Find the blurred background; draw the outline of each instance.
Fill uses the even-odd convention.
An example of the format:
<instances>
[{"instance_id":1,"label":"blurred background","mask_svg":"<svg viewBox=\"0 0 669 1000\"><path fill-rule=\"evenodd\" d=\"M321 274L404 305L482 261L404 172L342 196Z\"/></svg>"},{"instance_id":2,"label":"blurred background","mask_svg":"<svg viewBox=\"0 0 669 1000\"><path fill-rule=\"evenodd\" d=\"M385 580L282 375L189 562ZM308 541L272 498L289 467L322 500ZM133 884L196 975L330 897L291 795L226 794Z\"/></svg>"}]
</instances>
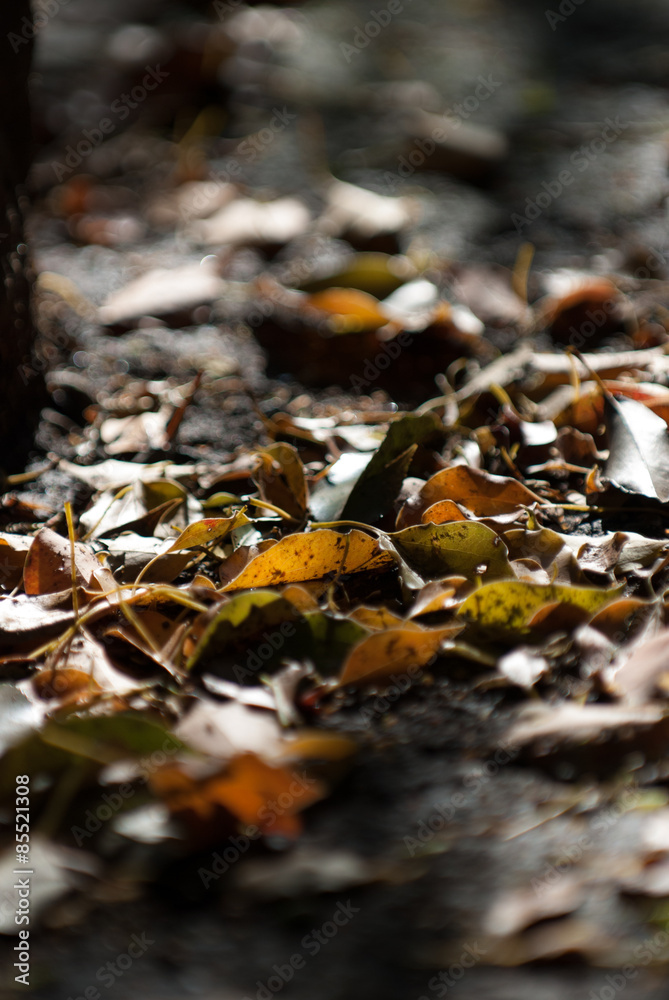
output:
<instances>
[{"instance_id":1,"label":"blurred background","mask_svg":"<svg viewBox=\"0 0 669 1000\"><path fill-rule=\"evenodd\" d=\"M603 252L619 267L638 245L662 246L665 239L669 62L669 10L662 0L560 0L549 7L526 0L391 0L251 6L234 0L182 3L153 0L53 0L45 25L39 29L33 79L39 157L32 183L56 216L74 208L120 220L97 240L122 247L147 237L146 215L138 211L141 195L195 179L226 176L226 159L235 153L240 172L232 179L270 194L294 194L317 201L325 172L386 195L412 194L420 209L401 241L454 257L477 257L512 266L520 242L534 243L538 266L571 263ZM103 145L61 175L54 165L106 116L113 126ZM108 110L157 64L170 74L143 100ZM107 186L123 181L123 188L73 204L76 174ZM84 243L97 235L90 219L71 222L68 233ZM39 229L41 246L53 246L64 227L54 224ZM265 133L276 110L286 109L291 119L274 134ZM599 140L608 118L625 124L612 139ZM574 175L558 199L551 195L565 169ZM534 220L529 203L543 197L544 208ZM238 152L240 140L255 135L256 143Z\"/></svg>"}]
</instances>

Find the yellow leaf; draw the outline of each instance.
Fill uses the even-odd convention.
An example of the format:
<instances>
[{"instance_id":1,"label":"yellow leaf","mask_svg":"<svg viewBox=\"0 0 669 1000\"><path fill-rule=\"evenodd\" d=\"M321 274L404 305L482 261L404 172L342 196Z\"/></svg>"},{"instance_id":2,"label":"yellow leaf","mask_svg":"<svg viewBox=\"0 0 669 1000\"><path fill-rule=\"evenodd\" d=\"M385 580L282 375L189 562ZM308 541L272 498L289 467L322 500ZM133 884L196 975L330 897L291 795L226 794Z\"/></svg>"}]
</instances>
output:
<instances>
[{"instance_id":1,"label":"yellow leaf","mask_svg":"<svg viewBox=\"0 0 669 1000\"><path fill-rule=\"evenodd\" d=\"M570 604L590 612L595 613L608 602L621 594L623 587L605 589L535 584L519 581L508 581L483 585L465 600L458 613L486 626L501 627L508 629L523 629L527 627L527 622L538 609L546 605L556 603Z\"/></svg>"},{"instance_id":2,"label":"yellow leaf","mask_svg":"<svg viewBox=\"0 0 669 1000\"><path fill-rule=\"evenodd\" d=\"M246 517L238 512L233 516L225 518L208 518L193 523L187 527L164 554L189 548L205 546L221 540L234 528L249 522Z\"/></svg>"},{"instance_id":3,"label":"yellow leaf","mask_svg":"<svg viewBox=\"0 0 669 1000\"><path fill-rule=\"evenodd\" d=\"M346 534L341 534L329 529L320 529L309 533L295 533L287 536L250 561L237 577L223 587L223 591L261 587L319 579L327 574L349 573L389 568L393 561L389 554L380 552L376 541L362 531L354 530Z\"/></svg>"},{"instance_id":4,"label":"yellow leaf","mask_svg":"<svg viewBox=\"0 0 669 1000\"><path fill-rule=\"evenodd\" d=\"M382 606L378 607L371 607L361 606L350 612L349 617L372 631L381 631L395 626L412 628L418 628L392 612L387 608Z\"/></svg>"},{"instance_id":5,"label":"yellow leaf","mask_svg":"<svg viewBox=\"0 0 669 1000\"><path fill-rule=\"evenodd\" d=\"M388 678L395 674L407 673L412 668L419 668L428 663L437 652L444 639L451 638L462 630L459 625L434 629L417 629L409 627L391 628L379 633L374 633L364 639L354 647L345 663L339 683L344 685Z\"/></svg>"}]
</instances>

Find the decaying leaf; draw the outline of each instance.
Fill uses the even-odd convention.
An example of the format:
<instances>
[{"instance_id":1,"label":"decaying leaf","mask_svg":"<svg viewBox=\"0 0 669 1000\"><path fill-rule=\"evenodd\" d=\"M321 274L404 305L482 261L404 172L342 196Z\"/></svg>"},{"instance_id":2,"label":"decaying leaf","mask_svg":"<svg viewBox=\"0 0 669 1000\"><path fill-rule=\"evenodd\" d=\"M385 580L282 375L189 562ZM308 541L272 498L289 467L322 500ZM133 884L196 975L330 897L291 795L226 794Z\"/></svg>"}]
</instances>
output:
<instances>
[{"instance_id":1,"label":"decaying leaf","mask_svg":"<svg viewBox=\"0 0 669 1000\"><path fill-rule=\"evenodd\" d=\"M507 581L485 584L473 592L464 602L459 610L459 614L486 627L494 627L512 630L525 630L531 617L541 608L554 604L573 606L592 614L621 593L621 588L602 589L583 587L571 587L560 585L540 585L518 581Z\"/></svg>"},{"instance_id":2,"label":"decaying leaf","mask_svg":"<svg viewBox=\"0 0 669 1000\"><path fill-rule=\"evenodd\" d=\"M475 516L483 517L520 511L523 506L528 506L541 501L539 497L520 483L508 477L495 476L462 464L444 470L436 474L425 484L417 495L406 503L399 515L397 524L398 528L419 524L425 511L439 501L448 501L460 503Z\"/></svg>"},{"instance_id":3,"label":"decaying leaf","mask_svg":"<svg viewBox=\"0 0 669 1000\"><path fill-rule=\"evenodd\" d=\"M473 580L477 576L491 579L514 576L508 560L506 547L497 534L486 526L475 521L459 521L446 524L421 524L390 534L389 537L403 558L426 579L454 575L461 575Z\"/></svg>"},{"instance_id":4,"label":"decaying leaf","mask_svg":"<svg viewBox=\"0 0 669 1000\"><path fill-rule=\"evenodd\" d=\"M251 560L237 576L223 587L224 591L237 590L313 580L329 574L337 575L388 568L392 561L388 555L379 551L377 543L368 535L356 529L346 534L340 534L329 529L319 529L312 532L289 535Z\"/></svg>"}]
</instances>

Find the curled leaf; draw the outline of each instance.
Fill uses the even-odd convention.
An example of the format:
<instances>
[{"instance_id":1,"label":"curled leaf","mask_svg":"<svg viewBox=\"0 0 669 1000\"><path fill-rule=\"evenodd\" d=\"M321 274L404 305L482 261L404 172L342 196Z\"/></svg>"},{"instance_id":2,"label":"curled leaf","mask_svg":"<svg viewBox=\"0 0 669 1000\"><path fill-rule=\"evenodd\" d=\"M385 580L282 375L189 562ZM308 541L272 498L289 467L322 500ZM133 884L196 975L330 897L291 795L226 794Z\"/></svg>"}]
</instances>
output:
<instances>
[{"instance_id":1,"label":"curled leaf","mask_svg":"<svg viewBox=\"0 0 669 1000\"><path fill-rule=\"evenodd\" d=\"M514 479L495 475L460 464L438 472L428 480L417 495L405 504L398 519L398 528L420 523L424 512L439 501L452 501L461 504L477 517L486 517L520 511L522 507L541 501L539 497Z\"/></svg>"}]
</instances>

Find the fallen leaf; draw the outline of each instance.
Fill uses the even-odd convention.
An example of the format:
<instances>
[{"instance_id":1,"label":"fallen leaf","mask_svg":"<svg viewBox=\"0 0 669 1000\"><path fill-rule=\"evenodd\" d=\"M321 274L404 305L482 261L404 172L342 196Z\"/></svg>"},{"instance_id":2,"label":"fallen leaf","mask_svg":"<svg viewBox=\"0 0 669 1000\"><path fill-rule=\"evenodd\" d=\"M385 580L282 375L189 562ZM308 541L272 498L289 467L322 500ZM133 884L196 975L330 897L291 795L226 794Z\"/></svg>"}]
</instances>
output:
<instances>
[{"instance_id":1,"label":"fallen leaf","mask_svg":"<svg viewBox=\"0 0 669 1000\"><path fill-rule=\"evenodd\" d=\"M241 654L244 647L252 638L263 643L262 632L272 635L277 648L270 646L270 657L263 657L262 662L255 656L259 666L269 667L274 660L274 654L284 647L287 636L294 636L296 623L304 620L302 614L285 598L270 590L257 590L251 593L235 595L219 607L204 613L192 625L184 647L187 657L186 668L191 671L197 665L217 657L221 657L224 652L248 661L247 653ZM238 677L235 673L235 680L244 680L246 668L240 664L232 670L243 671Z\"/></svg>"},{"instance_id":2,"label":"fallen leaf","mask_svg":"<svg viewBox=\"0 0 669 1000\"><path fill-rule=\"evenodd\" d=\"M383 310L378 300L369 294L356 289L331 287L326 290L310 295L307 302L310 307L328 314L328 324L335 333L347 333L378 329L388 323L389 317Z\"/></svg>"},{"instance_id":3,"label":"fallen leaf","mask_svg":"<svg viewBox=\"0 0 669 1000\"><path fill-rule=\"evenodd\" d=\"M368 239L382 233L393 233L403 229L413 221L417 214L417 203L407 197L388 197L342 181L334 180L328 187L326 197L327 201L326 209L316 225L319 230L333 236L339 236L347 232L359 237Z\"/></svg>"},{"instance_id":4,"label":"fallen leaf","mask_svg":"<svg viewBox=\"0 0 669 1000\"><path fill-rule=\"evenodd\" d=\"M261 463L254 475L260 489L261 498L273 504L292 516L296 521L303 522L307 508L307 491L304 468L297 451L292 445L284 443L275 443L257 453Z\"/></svg>"},{"instance_id":5,"label":"fallen leaf","mask_svg":"<svg viewBox=\"0 0 669 1000\"><path fill-rule=\"evenodd\" d=\"M660 705L631 706L608 704L592 704L580 705L568 702L557 705L546 704L530 706L522 712L506 733L505 738L511 746L521 746L538 741L554 741L583 743L597 738L608 732L616 732L630 727L637 728L654 727L665 718L665 712Z\"/></svg>"},{"instance_id":6,"label":"fallen leaf","mask_svg":"<svg viewBox=\"0 0 669 1000\"><path fill-rule=\"evenodd\" d=\"M219 542L229 535L234 528L249 521L242 515L236 514L226 518L210 518L198 521L188 526L164 553L166 554L190 548L203 547Z\"/></svg>"},{"instance_id":7,"label":"fallen leaf","mask_svg":"<svg viewBox=\"0 0 669 1000\"><path fill-rule=\"evenodd\" d=\"M627 492L639 494L665 502L669 499L669 434L665 421L636 400L607 397L605 411L610 440L609 456L604 464L603 473L612 484Z\"/></svg>"},{"instance_id":8,"label":"fallen leaf","mask_svg":"<svg viewBox=\"0 0 669 1000\"><path fill-rule=\"evenodd\" d=\"M42 595L66 590L72 587L71 556L71 548L69 540L57 534L49 528L42 528L35 537L28 553L24 570L24 588L27 595ZM114 588L114 582L111 573L103 566L89 547L77 542L74 547L75 551L75 567L77 583L90 591L102 591Z\"/></svg>"},{"instance_id":9,"label":"fallen leaf","mask_svg":"<svg viewBox=\"0 0 669 1000\"><path fill-rule=\"evenodd\" d=\"M458 465L438 472L427 481L418 494L404 505L398 518L397 527L401 528L420 523L424 512L434 504L447 500L461 504L477 517L483 517L520 511L522 507L541 502L540 498L514 479L495 475L463 465Z\"/></svg>"},{"instance_id":10,"label":"fallen leaf","mask_svg":"<svg viewBox=\"0 0 669 1000\"><path fill-rule=\"evenodd\" d=\"M445 524L419 524L388 535L399 554L424 578L444 577L448 575L460 575L472 579L477 576L485 576L489 579L514 576L508 559L506 546L493 530L476 521L459 521Z\"/></svg>"},{"instance_id":11,"label":"fallen leaf","mask_svg":"<svg viewBox=\"0 0 669 1000\"><path fill-rule=\"evenodd\" d=\"M622 588L603 589L557 585L547 586L518 581L505 581L485 584L473 592L463 603L458 614L487 627L496 627L511 630L526 630L529 619L541 608L554 603L572 605L589 613L593 614L605 604L621 594Z\"/></svg>"},{"instance_id":12,"label":"fallen leaf","mask_svg":"<svg viewBox=\"0 0 669 1000\"><path fill-rule=\"evenodd\" d=\"M407 257L399 255L392 256L384 253L368 252L355 254L346 257L342 266L318 275L314 274L299 286L304 291L314 293L332 287L338 287L358 289L379 298L386 296L402 286L403 282L416 277L416 269Z\"/></svg>"},{"instance_id":13,"label":"fallen leaf","mask_svg":"<svg viewBox=\"0 0 669 1000\"><path fill-rule=\"evenodd\" d=\"M145 316L159 317L191 311L200 305L213 302L225 294L226 283L217 272L214 262L208 258L206 262L186 265L174 269L162 268L153 269L107 297L99 312L99 320L103 325L129 324Z\"/></svg>"},{"instance_id":14,"label":"fallen leaf","mask_svg":"<svg viewBox=\"0 0 669 1000\"><path fill-rule=\"evenodd\" d=\"M634 706L645 704L655 697L661 696L666 698L669 693L669 629L665 628L636 647L623 665L613 673L611 680L611 688L626 704Z\"/></svg>"},{"instance_id":15,"label":"fallen leaf","mask_svg":"<svg viewBox=\"0 0 669 1000\"><path fill-rule=\"evenodd\" d=\"M385 679L392 679L397 674L405 674L415 667L418 676L418 669L424 666L434 658L444 640L452 638L461 631L460 626L432 629L418 629L404 626L389 628L381 632L376 632L362 640L351 652L345 663L339 682L343 687L349 684L374 682Z\"/></svg>"},{"instance_id":16,"label":"fallen leaf","mask_svg":"<svg viewBox=\"0 0 669 1000\"><path fill-rule=\"evenodd\" d=\"M219 210L207 219L193 222L188 228L189 236L204 245L271 244L283 244L305 233L311 222L310 212L301 200L291 197L286 197L262 203L251 198L239 198Z\"/></svg>"},{"instance_id":17,"label":"fallen leaf","mask_svg":"<svg viewBox=\"0 0 669 1000\"><path fill-rule=\"evenodd\" d=\"M342 519L361 521L372 524L388 509L399 492L407 472L416 446L425 445L432 440L437 440L443 436L443 427L435 414L407 414L391 424L384 439L354 485L342 512Z\"/></svg>"},{"instance_id":18,"label":"fallen leaf","mask_svg":"<svg viewBox=\"0 0 669 1000\"><path fill-rule=\"evenodd\" d=\"M377 542L368 535L356 529L342 535L329 529L319 529L308 533L296 533L289 535L252 559L242 571L222 588L223 592L312 580L331 574L337 575L388 568L392 563L391 556L380 551Z\"/></svg>"},{"instance_id":19,"label":"fallen leaf","mask_svg":"<svg viewBox=\"0 0 669 1000\"><path fill-rule=\"evenodd\" d=\"M497 665L498 671L512 683L529 690L549 670L549 664L545 657L535 649L521 646L499 658Z\"/></svg>"}]
</instances>

